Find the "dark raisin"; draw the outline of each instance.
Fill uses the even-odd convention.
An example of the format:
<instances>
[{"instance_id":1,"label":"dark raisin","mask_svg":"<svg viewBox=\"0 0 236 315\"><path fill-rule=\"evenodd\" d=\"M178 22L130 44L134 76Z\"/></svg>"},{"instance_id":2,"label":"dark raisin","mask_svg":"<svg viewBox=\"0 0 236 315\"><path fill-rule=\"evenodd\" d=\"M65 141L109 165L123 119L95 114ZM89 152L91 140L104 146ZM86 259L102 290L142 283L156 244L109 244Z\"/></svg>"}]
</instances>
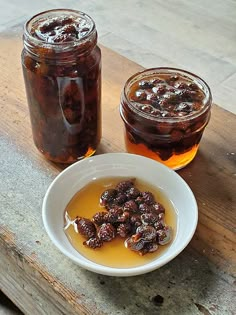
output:
<instances>
[{"instance_id":1,"label":"dark raisin","mask_svg":"<svg viewBox=\"0 0 236 315\"><path fill-rule=\"evenodd\" d=\"M139 251L144 247L145 243L146 242L142 239L137 240L133 239L133 236L132 236L128 238L127 238L124 243L125 247L130 249L134 251Z\"/></svg>"},{"instance_id":2,"label":"dark raisin","mask_svg":"<svg viewBox=\"0 0 236 315\"><path fill-rule=\"evenodd\" d=\"M164 222L165 216L165 214L164 213L160 213L159 215L158 213L159 219L159 220Z\"/></svg>"},{"instance_id":3,"label":"dark raisin","mask_svg":"<svg viewBox=\"0 0 236 315\"><path fill-rule=\"evenodd\" d=\"M109 190L105 190L102 194L100 198L100 203L102 206L106 206L108 203L112 202L114 198L115 198L117 194L117 190L113 189L107 189Z\"/></svg>"},{"instance_id":4,"label":"dark raisin","mask_svg":"<svg viewBox=\"0 0 236 315\"><path fill-rule=\"evenodd\" d=\"M163 103L163 107L166 108L168 103L168 106L170 104L175 104L179 102L179 96L176 94L169 94L167 95L166 93L165 98L166 102L167 100L167 105L166 103L165 106Z\"/></svg>"},{"instance_id":5,"label":"dark raisin","mask_svg":"<svg viewBox=\"0 0 236 315\"><path fill-rule=\"evenodd\" d=\"M158 149L157 153L163 161L166 161L167 160L172 156L173 152L171 148L158 148Z\"/></svg>"},{"instance_id":6,"label":"dark raisin","mask_svg":"<svg viewBox=\"0 0 236 315\"><path fill-rule=\"evenodd\" d=\"M116 231L112 224L108 223L104 223L99 227L98 231L98 235L99 239L106 242L110 241L115 238L116 234Z\"/></svg>"},{"instance_id":7,"label":"dark raisin","mask_svg":"<svg viewBox=\"0 0 236 315\"><path fill-rule=\"evenodd\" d=\"M135 96L134 100L137 101L135 100L140 101L146 100L146 96L147 96L144 90L139 90L135 92Z\"/></svg>"},{"instance_id":8,"label":"dark raisin","mask_svg":"<svg viewBox=\"0 0 236 315\"><path fill-rule=\"evenodd\" d=\"M165 213L165 209L162 204L161 204L157 202L152 205L153 211L154 212L158 214L163 213Z\"/></svg>"},{"instance_id":9,"label":"dark raisin","mask_svg":"<svg viewBox=\"0 0 236 315\"><path fill-rule=\"evenodd\" d=\"M138 205L145 203L144 202L143 198L141 197L143 196L139 196L135 199L135 203Z\"/></svg>"},{"instance_id":10,"label":"dark raisin","mask_svg":"<svg viewBox=\"0 0 236 315\"><path fill-rule=\"evenodd\" d=\"M163 109L168 105L168 103L167 99L161 99L159 102L160 107Z\"/></svg>"},{"instance_id":11,"label":"dark raisin","mask_svg":"<svg viewBox=\"0 0 236 315\"><path fill-rule=\"evenodd\" d=\"M149 225L142 225L137 228L135 236L133 235L134 239L136 236L136 239L140 239L140 238L146 241L151 241L156 239L157 233L156 229L153 227Z\"/></svg>"},{"instance_id":12,"label":"dark raisin","mask_svg":"<svg viewBox=\"0 0 236 315\"><path fill-rule=\"evenodd\" d=\"M165 226L163 221L158 221L154 223L154 228L157 230L162 230L164 227Z\"/></svg>"},{"instance_id":13,"label":"dark raisin","mask_svg":"<svg viewBox=\"0 0 236 315\"><path fill-rule=\"evenodd\" d=\"M157 236L158 244L163 245L164 245L170 242L171 241L173 232L172 233L172 228L168 226L164 226L164 228L160 230L157 230L156 232Z\"/></svg>"},{"instance_id":14,"label":"dark raisin","mask_svg":"<svg viewBox=\"0 0 236 315\"><path fill-rule=\"evenodd\" d=\"M42 33L46 33L53 30L54 28L60 24L58 19L54 18L56 19L52 19L43 23L39 28L40 32Z\"/></svg>"},{"instance_id":15,"label":"dark raisin","mask_svg":"<svg viewBox=\"0 0 236 315\"><path fill-rule=\"evenodd\" d=\"M145 243L144 247L140 250L140 255L142 255L142 256L150 252L155 252L158 248L158 244L154 242L147 242L149 243Z\"/></svg>"},{"instance_id":16,"label":"dark raisin","mask_svg":"<svg viewBox=\"0 0 236 315\"><path fill-rule=\"evenodd\" d=\"M188 84L188 87L192 90L197 91L199 89L197 84L192 82Z\"/></svg>"},{"instance_id":17,"label":"dark raisin","mask_svg":"<svg viewBox=\"0 0 236 315\"><path fill-rule=\"evenodd\" d=\"M142 88L146 88L144 89L148 88L152 88L153 87L153 83L147 80L143 80L139 82L139 86Z\"/></svg>"},{"instance_id":18,"label":"dark raisin","mask_svg":"<svg viewBox=\"0 0 236 315\"><path fill-rule=\"evenodd\" d=\"M159 221L159 219L158 214L152 213L145 213L141 215L141 220L144 225L154 225L155 222Z\"/></svg>"},{"instance_id":19,"label":"dark raisin","mask_svg":"<svg viewBox=\"0 0 236 315\"><path fill-rule=\"evenodd\" d=\"M117 232L122 238L127 237L130 233L131 229L131 225L128 223L121 223L117 228Z\"/></svg>"},{"instance_id":20,"label":"dark raisin","mask_svg":"<svg viewBox=\"0 0 236 315\"><path fill-rule=\"evenodd\" d=\"M75 222L77 225L78 232L82 235L88 238L94 237L96 234L96 228L93 222L90 220L86 218L84 218L78 217Z\"/></svg>"},{"instance_id":21,"label":"dark raisin","mask_svg":"<svg viewBox=\"0 0 236 315\"><path fill-rule=\"evenodd\" d=\"M67 42L75 40L74 39L72 35L73 34L60 34L56 36L55 36L53 40L54 40L55 43L63 42Z\"/></svg>"},{"instance_id":22,"label":"dark raisin","mask_svg":"<svg viewBox=\"0 0 236 315\"><path fill-rule=\"evenodd\" d=\"M99 225L103 225L102 224L107 222L107 217L108 213L106 212L97 212L93 217L92 219L95 224L99 226Z\"/></svg>"},{"instance_id":23,"label":"dark raisin","mask_svg":"<svg viewBox=\"0 0 236 315\"><path fill-rule=\"evenodd\" d=\"M61 32L63 34L73 34L74 33L75 34L76 33L76 29L74 25L67 25L64 27L63 28Z\"/></svg>"},{"instance_id":24,"label":"dark raisin","mask_svg":"<svg viewBox=\"0 0 236 315\"><path fill-rule=\"evenodd\" d=\"M149 213L153 211L153 210L151 206L146 204L147 203L142 203L144 204L140 204L139 207L139 212L142 213Z\"/></svg>"},{"instance_id":25,"label":"dark raisin","mask_svg":"<svg viewBox=\"0 0 236 315\"><path fill-rule=\"evenodd\" d=\"M124 212L125 211L132 212L136 212L138 209L138 207L134 200L128 200L130 201L126 201L123 207Z\"/></svg>"},{"instance_id":26,"label":"dark raisin","mask_svg":"<svg viewBox=\"0 0 236 315\"><path fill-rule=\"evenodd\" d=\"M189 89L183 89L179 94L178 92L178 96L181 97L182 100L185 101L193 101L194 97L196 96L196 92L188 90Z\"/></svg>"},{"instance_id":27,"label":"dark raisin","mask_svg":"<svg viewBox=\"0 0 236 315\"><path fill-rule=\"evenodd\" d=\"M176 88L183 90L186 89L188 89L188 85L186 83L182 82L178 84L177 83Z\"/></svg>"},{"instance_id":28,"label":"dark raisin","mask_svg":"<svg viewBox=\"0 0 236 315\"><path fill-rule=\"evenodd\" d=\"M157 87L153 87L152 91L158 95L163 95L166 91L166 87L163 85Z\"/></svg>"},{"instance_id":29,"label":"dark raisin","mask_svg":"<svg viewBox=\"0 0 236 315\"><path fill-rule=\"evenodd\" d=\"M154 103L157 99L157 95L153 93L149 93L151 94L148 94L146 99L148 100L146 101L152 101L150 102L154 101Z\"/></svg>"},{"instance_id":30,"label":"dark raisin","mask_svg":"<svg viewBox=\"0 0 236 315\"><path fill-rule=\"evenodd\" d=\"M159 78L154 78L156 79L151 79L150 81L153 85L157 84L164 83L164 80L163 80Z\"/></svg>"},{"instance_id":31,"label":"dark raisin","mask_svg":"<svg viewBox=\"0 0 236 315\"><path fill-rule=\"evenodd\" d=\"M88 240L83 242L83 245L87 246L93 249L98 248L99 248L103 245L102 241L98 238L97 237L93 237L89 239Z\"/></svg>"},{"instance_id":32,"label":"dark raisin","mask_svg":"<svg viewBox=\"0 0 236 315\"><path fill-rule=\"evenodd\" d=\"M129 189L134 186L134 181L136 180L129 180L125 181L121 181L121 182L117 184L116 189L117 191L121 192L125 192Z\"/></svg>"},{"instance_id":33,"label":"dark raisin","mask_svg":"<svg viewBox=\"0 0 236 315\"><path fill-rule=\"evenodd\" d=\"M155 203L154 195L150 192L142 192L141 195L144 201L144 203L148 204L146 205L151 205Z\"/></svg>"},{"instance_id":34,"label":"dark raisin","mask_svg":"<svg viewBox=\"0 0 236 315\"><path fill-rule=\"evenodd\" d=\"M71 17L65 17L61 19L61 23L63 26L67 24L71 24L73 22L73 18Z\"/></svg>"},{"instance_id":35,"label":"dark raisin","mask_svg":"<svg viewBox=\"0 0 236 315\"><path fill-rule=\"evenodd\" d=\"M132 187L126 191L127 200L128 199L135 199L140 195L140 191L135 187Z\"/></svg>"},{"instance_id":36,"label":"dark raisin","mask_svg":"<svg viewBox=\"0 0 236 315\"><path fill-rule=\"evenodd\" d=\"M127 222L129 221L130 217L130 213L126 211L125 210L121 216L119 216L118 221L119 222L121 223L122 221L122 223Z\"/></svg>"},{"instance_id":37,"label":"dark raisin","mask_svg":"<svg viewBox=\"0 0 236 315\"><path fill-rule=\"evenodd\" d=\"M151 113L153 109L154 108L150 105L143 105L141 108L142 111L146 113Z\"/></svg>"},{"instance_id":38,"label":"dark raisin","mask_svg":"<svg viewBox=\"0 0 236 315\"><path fill-rule=\"evenodd\" d=\"M109 211L107 215L107 220L109 223L113 223L118 222L119 217L123 214L123 212L122 208L118 206L114 206L113 208L109 209Z\"/></svg>"},{"instance_id":39,"label":"dark raisin","mask_svg":"<svg viewBox=\"0 0 236 315\"><path fill-rule=\"evenodd\" d=\"M115 203L113 204L121 205L125 203L127 199L127 195L124 193L118 193L113 202Z\"/></svg>"},{"instance_id":40,"label":"dark raisin","mask_svg":"<svg viewBox=\"0 0 236 315\"><path fill-rule=\"evenodd\" d=\"M130 223L136 227L140 226L142 224L141 219L141 215L137 214L132 214L132 216L130 218Z\"/></svg>"},{"instance_id":41,"label":"dark raisin","mask_svg":"<svg viewBox=\"0 0 236 315\"><path fill-rule=\"evenodd\" d=\"M192 108L190 104L182 102L183 103L178 104L175 108L175 111L179 112L183 112L190 113L192 110Z\"/></svg>"}]
</instances>

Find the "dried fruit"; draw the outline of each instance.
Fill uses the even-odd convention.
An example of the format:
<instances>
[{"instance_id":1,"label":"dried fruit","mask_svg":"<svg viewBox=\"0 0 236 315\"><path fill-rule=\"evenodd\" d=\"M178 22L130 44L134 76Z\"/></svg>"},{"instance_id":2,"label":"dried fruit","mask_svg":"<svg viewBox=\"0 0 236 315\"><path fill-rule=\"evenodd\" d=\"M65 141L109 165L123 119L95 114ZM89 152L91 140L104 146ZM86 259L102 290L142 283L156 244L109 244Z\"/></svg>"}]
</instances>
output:
<instances>
[{"instance_id":1,"label":"dried fruit","mask_svg":"<svg viewBox=\"0 0 236 315\"><path fill-rule=\"evenodd\" d=\"M117 191L121 192L125 192L129 189L134 186L134 183L135 179L133 180L121 181L121 182L117 184L116 189Z\"/></svg>"},{"instance_id":2,"label":"dried fruit","mask_svg":"<svg viewBox=\"0 0 236 315\"><path fill-rule=\"evenodd\" d=\"M130 218L130 223L137 228L139 226L142 224L141 217L141 215L139 214L132 214L132 216Z\"/></svg>"},{"instance_id":3,"label":"dried fruit","mask_svg":"<svg viewBox=\"0 0 236 315\"><path fill-rule=\"evenodd\" d=\"M114 198L115 198L117 194L117 190L115 189L107 189L109 190L105 190L102 194L100 198L100 205L105 206L110 202L112 202Z\"/></svg>"},{"instance_id":4,"label":"dried fruit","mask_svg":"<svg viewBox=\"0 0 236 315\"><path fill-rule=\"evenodd\" d=\"M152 205L153 212L158 213L156 214L165 213L165 209L162 204L161 204L157 202Z\"/></svg>"},{"instance_id":5,"label":"dried fruit","mask_svg":"<svg viewBox=\"0 0 236 315\"><path fill-rule=\"evenodd\" d=\"M165 215L165 209L160 203L156 202L154 196L151 192L147 191L142 192L134 186L134 180L126 180L117 184L116 189L109 189L104 191L101 196L100 201L103 206L105 205L108 210L107 212L104 211L95 213L91 221L88 219L78 217L75 222L79 233L88 239L82 243L86 246L93 249L99 248L104 244L102 243L112 241L118 235L123 238L127 238L124 243L126 247L143 255L147 253L156 251L159 245L167 244L172 239L172 229L168 226L166 226L164 221Z\"/></svg>"},{"instance_id":6,"label":"dried fruit","mask_svg":"<svg viewBox=\"0 0 236 315\"><path fill-rule=\"evenodd\" d=\"M136 199L140 194L139 188L138 190L136 187L132 187L126 191L126 199Z\"/></svg>"},{"instance_id":7,"label":"dried fruit","mask_svg":"<svg viewBox=\"0 0 236 315\"><path fill-rule=\"evenodd\" d=\"M153 211L153 210L152 206L148 205L145 203L141 204L139 206L139 212L142 213L149 213Z\"/></svg>"},{"instance_id":8,"label":"dried fruit","mask_svg":"<svg viewBox=\"0 0 236 315\"><path fill-rule=\"evenodd\" d=\"M133 236L132 236L128 238L127 238L124 243L125 247L130 249L134 251L138 251L142 250L143 246L144 248L145 243L146 242L142 239L137 240L139 241L134 240Z\"/></svg>"},{"instance_id":9,"label":"dried fruit","mask_svg":"<svg viewBox=\"0 0 236 315\"><path fill-rule=\"evenodd\" d=\"M85 237L88 238L94 237L96 234L96 228L93 222L90 220L86 218L77 217L77 218L75 222L76 223L78 232Z\"/></svg>"},{"instance_id":10,"label":"dried fruit","mask_svg":"<svg viewBox=\"0 0 236 315\"><path fill-rule=\"evenodd\" d=\"M126 201L123 207L124 212L125 211L132 212L137 212L138 208L138 207L134 200L128 200L130 201Z\"/></svg>"},{"instance_id":11,"label":"dried fruit","mask_svg":"<svg viewBox=\"0 0 236 315\"><path fill-rule=\"evenodd\" d=\"M149 225L142 225L138 227L136 231L136 235L133 235L134 238L138 239L142 239L146 241L151 241L156 239L157 233L156 229L153 227Z\"/></svg>"},{"instance_id":12,"label":"dried fruit","mask_svg":"<svg viewBox=\"0 0 236 315\"><path fill-rule=\"evenodd\" d=\"M98 212L93 216L92 221L97 225L99 225L97 226L104 224L102 223L106 223L108 218L107 217L108 213L106 212Z\"/></svg>"},{"instance_id":13,"label":"dried fruit","mask_svg":"<svg viewBox=\"0 0 236 315\"><path fill-rule=\"evenodd\" d=\"M140 255L142 256L150 252L151 254L151 252L155 252L158 248L158 244L154 242L147 242L149 243L145 243L143 248L140 251Z\"/></svg>"},{"instance_id":14,"label":"dried fruit","mask_svg":"<svg viewBox=\"0 0 236 315\"><path fill-rule=\"evenodd\" d=\"M153 87L153 83L151 81L145 80L143 80L139 82L139 86L142 88L146 88L144 89L148 88L152 88Z\"/></svg>"},{"instance_id":15,"label":"dried fruit","mask_svg":"<svg viewBox=\"0 0 236 315\"><path fill-rule=\"evenodd\" d=\"M120 192L120 194L119 192L115 198L114 197L113 203L119 205L121 205L125 203L127 199L127 195L124 193Z\"/></svg>"},{"instance_id":16,"label":"dried fruit","mask_svg":"<svg viewBox=\"0 0 236 315\"><path fill-rule=\"evenodd\" d=\"M118 222L128 222L130 218L130 213L126 211L124 211L122 215L118 218Z\"/></svg>"},{"instance_id":17,"label":"dried fruit","mask_svg":"<svg viewBox=\"0 0 236 315\"><path fill-rule=\"evenodd\" d=\"M109 211L107 215L107 222L112 223L118 222L118 219L122 216L123 212L122 208L118 206L114 206L113 208L109 209Z\"/></svg>"},{"instance_id":18,"label":"dried fruit","mask_svg":"<svg viewBox=\"0 0 236 315\"><path fill-rule=\"evenodd\" d=\"M150 205L152 205L155 201L153 194L150 192L142 192L141 195L145 204Z\"/></svg>"},{"instance_id":19,"label":"dried fruit","mask_svg":"<svg viewBox=\"0 0 236 315\"><path fill-rule=\"evenodd\" d=\"M102 241L98 238L97 237L93 237L89 239L88 240L83 242L83 245L87 246L93 249L98 248L99 248L103 245Z\"/></svg>"},{"instance_id":20,"label":"dried fruit","mask_svg":"<svg viewBox=\"0 0 236 315\"><path fill-rule=\"evenodd\" d=\"M117 234L118 234L123 238L127 237L131 231L131 224L129 223L121 223L117 228Z\"/></svg>"},{"instance_id":21,"label":"dried fruit","mask_svg":"<svg viewBox=\"0 0 236 315\"><path fill-rule=\"evenodd\" d=\"M145 225L152 225L153 227L154 223L155 223L159 221L159 216L157 214L153 213L145 213L141 215L141 222Z\"/></svg>"},{"instance_id":22,"label":"dried fruit","mask_svg":"<svg viewBox=\"0 0 236 315\"><path fill-rule=\"evenodd\" d=\"M163 245L165 245L171 241L173 232L171 227L167 226L166 226L161 230L157 230L156 232L157 236L158 244Z\"/></svg>"},{"instance_id":23,"label":"dried fruit","mask_svg":"<svg viewBox=\"0 0 236 315\"><path fill-rule=\"evenodd\" d=\"M104 223L99 227L98 231L98 235L99 239L105 242L111 241L111 240L115 238L116 234L116 230L115 229L111 223Z\"/></svg>"}]
</instances>

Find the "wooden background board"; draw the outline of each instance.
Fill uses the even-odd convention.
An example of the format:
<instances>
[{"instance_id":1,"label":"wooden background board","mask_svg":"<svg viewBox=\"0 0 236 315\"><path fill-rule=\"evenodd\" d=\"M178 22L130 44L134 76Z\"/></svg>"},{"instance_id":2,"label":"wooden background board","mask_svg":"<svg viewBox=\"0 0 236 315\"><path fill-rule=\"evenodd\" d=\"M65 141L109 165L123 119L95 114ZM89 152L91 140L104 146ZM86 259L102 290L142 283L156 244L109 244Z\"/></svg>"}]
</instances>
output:
<instances>
[{"instance_id":1,"label":"wooden background board","mask_svg":"<svg viewBox=\"0 0 236 315\"><path fill-rule=\"evenodd\" d=\"M215 314L233 314L233 293L232 286L234 281L236 257L235 252L235 225L236 136L235 116L215 105L213 106L211 121L204 134L198 155L189 166L178 172L187 182L195 194L199 208L199 223L193 239L184 252L166 266L149 274L133 278L114 278L97 275L80 268L61 255L51 243L42 226L41 213L42 199L48 186L58 173L62 170L62 166L48 162L40 155L33 145L28 111L22 77L20 59L22 44L19 36L6 37L3 33L1 37L0 56L0 106L1 110L0 127L1 174L0 181L0 288L27 314L157 314L160 310L162 314L198 314L203 311ZM121 88L128 77L143 68L102 46L103 64L103 91L102 100L103 122L103 138L97 154L124 151L122 124L118 110ZM157 295L162 295L165 301L161 308L153 303L153 298Z\"/></svg>"}]
</instances>

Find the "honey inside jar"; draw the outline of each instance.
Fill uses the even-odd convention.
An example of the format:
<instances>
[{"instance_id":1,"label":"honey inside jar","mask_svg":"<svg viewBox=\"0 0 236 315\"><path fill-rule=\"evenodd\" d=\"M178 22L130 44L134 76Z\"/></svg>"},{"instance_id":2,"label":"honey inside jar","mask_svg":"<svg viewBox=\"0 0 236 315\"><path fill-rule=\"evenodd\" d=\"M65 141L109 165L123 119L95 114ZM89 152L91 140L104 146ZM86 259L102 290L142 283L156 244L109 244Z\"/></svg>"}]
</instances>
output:
<instances>
[{"instance_id":1,"label":"honey inside jar","mask_svg":"<svg viewBox=\"0 0 236 315\"><path fill-rule=\"evenodd\" d=\"M185 71L177 69L165 68L158 68L154 69L149 69L135 75L126 82L121 98L120 113L125 125L125 144L128 152L142 155L156 160L174 169L178 169L183 167L193 160L197 152L203 132L210 118L211 97L211 93L209 88L205 82L195 75Z\"/></svg>"},{"instance_id":2,"label":"honey inside jar","mask_svg":"<svg viewBox=\"0 0 236 315\"><path fill-rule=\"evenodd\" d=\"M110 242L104 242L104 245L100 248L92 249L83 245L85 238L77 232L72 224L68 226L68 217L72 222L78 216L92 219L95 213L104 210L99 203L100 197L103 191L115 187L124 178L120 177L105 177L107 178L96 179L91 182L82 189L78 191L68 204L65 210L65 224L67 227L65 230L66 235L74 248L81 254L88 259L96 263L110 267L117 268L129 268L139 266L150 262L160 256L167 250L171 243L159 247L156 252L146 254L142 256L124 246L125 239L118 236ZM142 180L136 178L135 185L140 191L148 191L152 192L156 200L164 206L165 210L165 223L173 228L173 240L175 236L177 225L177 219L175 210L170 200L168 200L162 191Z\"/></svg>"},{"instance_id":3,"label":"honey inside jar","mask_svg":"<svg viewBox=\"0 0 236 315\"><path fill-rule=\"evenodd\" d=\"M82 12L71 10L58 9L43 12L31 18L25 25L24 40L24 48L22 52L22 66L28 103L31 121L34 142L39 151L49 160L60 163L71 163L94 154L101 139L101 51L97 44L97 33L94 21L89 16Z\"/></svg>"}]
</instances>

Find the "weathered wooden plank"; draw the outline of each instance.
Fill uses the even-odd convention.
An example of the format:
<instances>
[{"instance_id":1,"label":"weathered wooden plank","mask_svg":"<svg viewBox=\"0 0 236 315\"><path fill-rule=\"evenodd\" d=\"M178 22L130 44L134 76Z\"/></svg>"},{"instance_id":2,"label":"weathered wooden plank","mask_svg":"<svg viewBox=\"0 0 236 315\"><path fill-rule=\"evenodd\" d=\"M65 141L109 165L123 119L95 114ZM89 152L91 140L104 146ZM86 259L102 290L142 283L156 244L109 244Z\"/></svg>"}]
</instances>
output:
<instances>
[{"instance_id":1,"label":"weathered wooden plank","mask_svg":"<svg viewBox=\"0 0 236 315\"><path fill-rule=\"evenodd\" d=\"M176 314L175 309L180 313L199 314L199 304L209 310L215 307L214 314L229 314L234 309L232 304L233 294L231 289L235 265L234 237L235 233L235 195L233 190L235 181L235 140L232 136L235 132L235 116L214 105L211 121L204 135L198 156L190 165L179 172L194 191L198 202L200 215L198 229L189 247L178 257L166 266L150 274L134 278L123 279L101 276L83 270L71 262L56 250L45 233L41 219L41 205L44 194L52 179L58 174L62 167L46 161L35 149L32 141L30 124L21 71L20 60L21 41L18 35L11 37L2 37L0 49L1 86L0 97L1 116L0 121L0 148L2 163L1 167L0 194L1 215L0 220L0 253L1 287L26 314L32 314L33 303L38 314L155 314L161 310L161 314ZM103 47L103 139L97 153L124 151L121 119L118 110L121 89L127 77L143 68L134 63ZM152 302L156 294L162 295L166 301L160 309Z\"/></svg>"}]
</instances>

